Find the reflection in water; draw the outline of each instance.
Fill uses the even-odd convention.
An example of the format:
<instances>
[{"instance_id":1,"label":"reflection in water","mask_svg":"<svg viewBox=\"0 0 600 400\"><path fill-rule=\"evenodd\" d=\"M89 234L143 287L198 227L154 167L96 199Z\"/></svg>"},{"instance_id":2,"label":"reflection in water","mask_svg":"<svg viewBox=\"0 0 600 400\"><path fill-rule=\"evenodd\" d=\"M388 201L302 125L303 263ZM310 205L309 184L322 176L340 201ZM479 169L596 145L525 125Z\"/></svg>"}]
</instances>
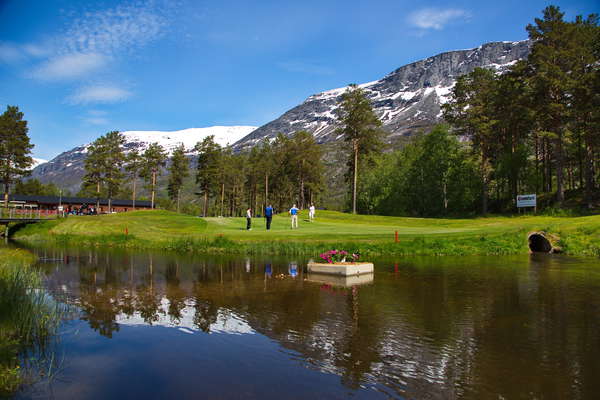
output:
<instances>
[{"instance_id":1,"label":"reflection in water","mask_svg":"<svg viewBox=\"0 0 600 400\"><path fill-rule=\"evenodd\" d=\"M40 263L47 275L47 284L59 300L78 306L81 319L100 337L112 338L107 346L118 346L120 337L134 327L137 340L161 341L156 327L170 328L197 337L197 342L213 336L215 353L209 366L216 381L220 374L238 373L239 384L247 388L250 397L288 397L291 382L261 390L262 376L244 379L249 370L269 371L263 378L313 373L305 379L326 379L318 385L304 384L297 394L343 397L350 392L363 397L378 396L417 398L589 398L600 389L596 378L599 374L600 263L545 255L497 258L426 258L376 263L376 275L342 278L303 274L304 260L201 257L189 258L165 255L38 250L50 258L64 260L69 255L68 262ZM188 335L170 337L169 349L155 350L162 364ZM233 351L238 364L220 370L221 358ZM208 389L197 382L187 382L181 391ZM58 387L80 379L76 370ZM182 350L179 363L193 354ZM200 355L210 351L206 346L196 350ZM83 357L92 356L95 349L86 350ZM96 398L106 395L99 386ZM228 334L245 338L235 342ZM226 394L208 391L209 397ZM256 345L257 337L269 339Z\"/></svg>"}]
</instances>

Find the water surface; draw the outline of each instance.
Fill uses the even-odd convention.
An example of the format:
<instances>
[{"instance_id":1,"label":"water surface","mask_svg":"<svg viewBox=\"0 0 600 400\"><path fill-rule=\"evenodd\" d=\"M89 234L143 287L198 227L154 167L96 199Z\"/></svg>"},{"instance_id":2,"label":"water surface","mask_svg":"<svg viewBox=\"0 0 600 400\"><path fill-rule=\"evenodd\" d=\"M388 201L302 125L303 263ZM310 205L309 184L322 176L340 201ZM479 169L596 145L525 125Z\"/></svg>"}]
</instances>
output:
<instances>
[{"instance_id":1,"label":"water surface","mask_svg":"<svg viewBox=\"0 0 600 400\"><path fill-rule=\"evenodd\" d=\"M553 256L406 258L395 260L376 260L375 275L360 282L339 282L305 274L306 258L196 256L73 249L34 248L46 277L46 286L57 299L73 306L73 313L63 325L56 352L60 365L52 380L31 386L19 397L53 397L58 399L161 398L300 398L515 399L593 399L600 391L600 260Z\"/></svg>"}]
</instances>

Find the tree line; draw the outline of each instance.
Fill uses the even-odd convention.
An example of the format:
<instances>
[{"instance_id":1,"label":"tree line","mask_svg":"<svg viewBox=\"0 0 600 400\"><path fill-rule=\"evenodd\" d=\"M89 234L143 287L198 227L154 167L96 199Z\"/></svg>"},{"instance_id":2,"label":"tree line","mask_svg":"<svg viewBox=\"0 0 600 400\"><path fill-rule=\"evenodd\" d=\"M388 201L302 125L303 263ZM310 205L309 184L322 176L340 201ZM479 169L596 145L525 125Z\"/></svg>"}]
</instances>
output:
<instances>
[{"instance_id":1,"label":"tree line","mask_svg":"<svg viewBox=\"0 0 600 400\"><path fill-rule=\"evenodd\" d=\"M448 102L442 106L443 117L451 126L438 126L428 135L422 136L399 151L376 156L375 167L367 171L362 181L358 202L359 212L398 215L433 216L471 213L504 212L514 210L516 195L536 192L559 207L564 205L566 191L574 202L592 208L599 195L597 183L600 178L600 34L597 14L567 22L558 7L550 6L543 11L543 16L527 27L532 48L529 57L516 63L503 72L480 68L458 78Z\"/></svg>"},{"instance_id":2,"label":"tree line","mask_svg":"<svg viewBox=\"0 0 600 400\"><path fill-rule=\"evenodd\" d=\"M206 137L188 153L182 143L172 151L171 158L161 145L152 142L142 154L134 149L126 150L124 146L125 140L121 133L114 131L99 138L89 146L85 164L85 174L80 194L101 198L107 198L109 205L116 194L123 195L127 190L134 203L139 194L138 180L144 183L143 189L149 193L152 207L156 205L159 180L164 176L168 201L162 201L162 206L179 211L199 213L203 216L240 216L248 206L259 212L269 203L282 210L296 202L303 208L323 194L323 169L321 148L310 133L301 130L288 137L280 134L274 140L266 140L246 151L234 153L231 147L218 145L213 136ZM182 205L181 199L185 189L187 201ZM189 177L195 181L189 185ZM193 205L200 203L200 208Z\"/></svg>"},{"instance_id":3,"label":"tree line","mask_svg":"<svg viewBox=\"0 0 600 400\"><path fill-rule=\"evenodd\" d=\"M490 70L479 68L459 78L452 91L451 101L444 106L444 118L451 123L455 133L469 140L473 156L477 164L481 186L481 212L488 212L490 196L496 197L496 210L499 205L511 203L518 193L528 192L541 193L555 193L556 205L563 206L566 190L580 190L588 207L592 208L600 169L600 30L598 26L598 15L593 14L585 18L579 16L570 22L564 21L564 15L557 6L549 6L543 12L543 17L526 27L532 44L530 56L510 67L506 73L497 74Z\"/></svg>"}]
</instances>

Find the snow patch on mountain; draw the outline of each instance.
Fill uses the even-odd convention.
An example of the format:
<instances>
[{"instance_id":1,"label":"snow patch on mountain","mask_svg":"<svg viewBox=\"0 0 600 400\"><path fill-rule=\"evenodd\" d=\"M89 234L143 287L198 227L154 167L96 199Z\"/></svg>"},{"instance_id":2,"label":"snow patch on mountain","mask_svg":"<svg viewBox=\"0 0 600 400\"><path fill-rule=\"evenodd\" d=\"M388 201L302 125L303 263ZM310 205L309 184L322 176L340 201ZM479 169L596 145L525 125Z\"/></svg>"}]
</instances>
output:
<instances>
[{"instance_id":1,"label":"snow patch on mountain","mask_svg":"<svg viewBox=\"0 0 600 400\"><path fill-rule=\"evenodd\" d=\"M31 170L39 165L44 164L48 162L48 160L33 157L33 163L31 167Z\"/></svg>"},{"instance_id":2,"label":"snow patch on mountain","mask_svg":"<svg viewBox=\"0 0 600 400\"><path fill-rule=\"evenodd\" d=\"M250 133L258 127L253 126L215 126L204 128L192 128L175 131L128 131L122 132L126 140L126 143L134 143L138 144L137 149L142 152L152 143L157 143L163 147L170 155L176 147L183 144L187 152L191 152L196 144L211 135L215 135L215 142L222 146L226 146L234 143Z\"/></svg>"}]
</instances>

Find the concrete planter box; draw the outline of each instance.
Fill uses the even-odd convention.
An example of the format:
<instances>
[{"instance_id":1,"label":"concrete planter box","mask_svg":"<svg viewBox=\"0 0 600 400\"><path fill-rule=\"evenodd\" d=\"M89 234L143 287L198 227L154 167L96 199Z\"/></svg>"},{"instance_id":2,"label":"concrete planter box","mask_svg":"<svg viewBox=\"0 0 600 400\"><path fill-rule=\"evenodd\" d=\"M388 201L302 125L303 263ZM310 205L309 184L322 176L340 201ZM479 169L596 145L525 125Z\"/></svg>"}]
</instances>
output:
<instances>
[{"instance_id":1,"label":"concrete planter box","mask_svg":"<svg viewBox=\"0 0 600 400\"><path fill-rule=\"evenodd\" d=\"M322 263L309 263L307 267L308 273L323 274L342 276L346 276L366 274L372 274L374 271L374 265L371 263L340 263L336 264Z\"/></svg>"},{"instance_id":2,"label":"concrete planter box","mask_svg":"<svg viewBox=\"0 0 600 400\"><path fill-rule=\"evenodd\" d=\"M374 279L373 273L370 273L358 275L342 276L344 275L332 275L316 273L310 273L306 275L307 281L317 283L323 284L327 284L333 286L349 288L350 287L372 283Z\"/></svg>"}]
</instances>

